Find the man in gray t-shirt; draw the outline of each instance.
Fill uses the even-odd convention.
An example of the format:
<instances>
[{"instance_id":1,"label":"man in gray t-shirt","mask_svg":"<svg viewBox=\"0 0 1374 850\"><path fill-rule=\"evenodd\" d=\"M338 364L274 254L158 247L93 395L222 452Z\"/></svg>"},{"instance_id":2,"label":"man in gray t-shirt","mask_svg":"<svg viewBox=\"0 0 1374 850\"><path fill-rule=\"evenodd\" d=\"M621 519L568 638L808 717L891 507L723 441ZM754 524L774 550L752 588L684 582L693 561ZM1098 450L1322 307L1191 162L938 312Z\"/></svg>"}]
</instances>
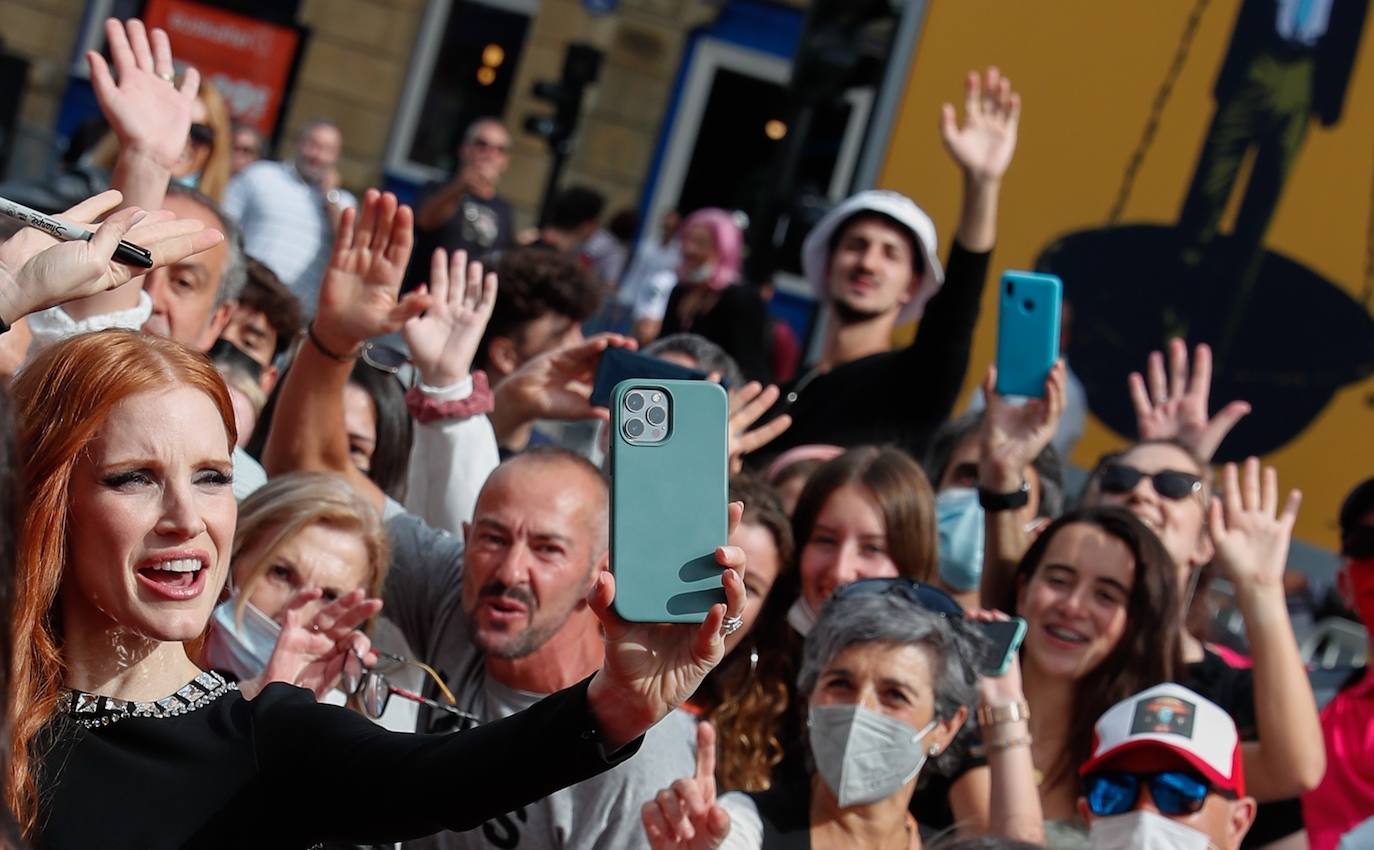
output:
<instances>
[{"instance_id":1,"label":"man in gray t-shirt","mask_svg":"<svg viewBox=\"0 0 1374 850\"><path fill-rule=\"evenodd\" d=\"M608 493L602 474L584 459L563 450L539 449L517 456L498 467L485 483L463 541L429 527L411 514L394 516L387 522L394 562L385 587L385 614L398 626L417 655L441 674L465 711L491 721L526 708L544 695L571 686L593 674L603 662L603 644L597 619L584 600L597 573L607 566ZM644 844L639 810L657 791L695 769L695 721L680 709L650 730L639 753L610 771L464 833L444 833L405 844L406 848L456 850L630 847ZM419 731L451 729L445 714L421 710ZM426 695L438 698L431 683Z\"/></svg>"}]
</instances>

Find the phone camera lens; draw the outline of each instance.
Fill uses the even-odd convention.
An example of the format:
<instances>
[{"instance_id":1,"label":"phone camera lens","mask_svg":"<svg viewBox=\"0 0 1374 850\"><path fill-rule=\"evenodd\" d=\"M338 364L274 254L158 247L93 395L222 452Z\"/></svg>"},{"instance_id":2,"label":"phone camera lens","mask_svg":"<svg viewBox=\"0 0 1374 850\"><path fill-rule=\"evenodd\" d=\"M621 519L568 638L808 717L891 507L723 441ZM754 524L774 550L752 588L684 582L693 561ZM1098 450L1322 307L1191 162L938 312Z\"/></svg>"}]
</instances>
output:
<instances>
[{"instance_id":1,"label":"phone camera lens","mask_svg":"<svg viewBox=\"0 0 1374 850\"><path fill-rule=\"evenodd\" d=\"M661 407L650 407L646 414L646 418L651 425L658 426L662 425L666 420L666 410Z\"/></svg>"},{"instance_id":2,"label":"phone camera lens","mask_svg":"<svg viewBox=\"0 0 1374 850\"><path fill-rule=\"evenodd\" d=\"M1014 283L1010 281L1006 283L1006 295L1010 296L1014 295Z\"/></svg>"},{"instance_id":3,"label":"phone camera lens","mask_svg":"<svg viewBox=\"0 0 1374 850\"><path fill-rule=\"evenodd\" d=\"M630 419L624 423L624 431L627 436L632 439L636 439L642 436L645 430L644 422L638 419Z\"/></svg>"},{"instance_id":4,"label":"phone camera lens","mask_svg":"<svg viewBox=\"0 0 1374 850\"><path fill-rule=\"evenodd\" d=\"M644 396L638 392L630 392L625 398L625 405L627 409L633 412L638 412L644 407L645 401Z\"/></svg>"},{"instance_id":5,"label":"phone camera lens","mask_svg":"<svg viewBox=\"0 0 1374 850\"><path fill-rule=\"evenodd\" d=\"M1025 312L1032 312L1035 306L1033 301L1029 299L1023 300L1023 308Z\"/></svg>"}]
</instances>

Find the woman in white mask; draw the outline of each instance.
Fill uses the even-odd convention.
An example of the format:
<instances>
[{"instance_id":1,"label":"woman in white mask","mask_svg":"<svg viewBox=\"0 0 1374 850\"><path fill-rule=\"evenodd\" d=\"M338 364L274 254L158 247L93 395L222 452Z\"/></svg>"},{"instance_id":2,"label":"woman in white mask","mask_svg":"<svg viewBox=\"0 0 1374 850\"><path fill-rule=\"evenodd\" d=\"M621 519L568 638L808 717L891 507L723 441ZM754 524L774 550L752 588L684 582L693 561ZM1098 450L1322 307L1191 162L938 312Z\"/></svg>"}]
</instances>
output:
<instances>
[{"instance_id":1,"label":"woman in white mask","mask_svg":"<svg viewBox=\"0 0 1374 850\"><path fill-rule=\"evenodd\" d=\"M1013 665L1003 677L979 680L975 672L977 640L962 618L934 614L908 596L915 584L898 579L887 582L862 582L838 593L827 605L807 638L797 686L806 697L807 735L813 769L803 781L776 785L766 792L725 794L716 800L713 774L714 733L708 723L700 727L696 776L678 781L642 808L646 834L654 850L762 850L798 846L826 850L911 850L922 846L920 831L908 809L921 771L944 753L977 702L988 717L982 731L995 778L992 784L992 833L1034 842L1040 839L1040 812L1032 773L1026 717L1009 706L1022 705L1019 668Z\"/></svg>"},{"instance_id":2,"label":"woman in white mask","mask_svg":"<svg viewBox=\"0 0 1374 850\"><path fill-rule=\"evenodd\" d=\"M641 319L636 325L636 335L643 344L661 336L685 332L695 333L717 344L736 360L746 379L769 383L772 377L769 359L770 338L766 305L755 286L742 285L743 232L731 213L722 209L708 208L695 211L684 220L682 231L681 260L676 283L669 296L660 320Z\"/></svg>"},{"instance_id":3,"label":"woman in white mask","mask_svg":"<svg viewBox=\"0 0 1374 850\"><path fill-rule=\"evenodd\" d=\"M289 615L302 624L312 624L321 617L332 621L331 606L359 590L369 599L379 599L390 560L385 532L377 512L340 476L327 473L295 473L274 478L241 504L233 546L229 583L223 598L213 611L204 657L208 667L230 673L240 680L241 689L250 696L267 683L264 674ZM379 602L365 609L375 615Z\"/></svg>"}]
</instances>

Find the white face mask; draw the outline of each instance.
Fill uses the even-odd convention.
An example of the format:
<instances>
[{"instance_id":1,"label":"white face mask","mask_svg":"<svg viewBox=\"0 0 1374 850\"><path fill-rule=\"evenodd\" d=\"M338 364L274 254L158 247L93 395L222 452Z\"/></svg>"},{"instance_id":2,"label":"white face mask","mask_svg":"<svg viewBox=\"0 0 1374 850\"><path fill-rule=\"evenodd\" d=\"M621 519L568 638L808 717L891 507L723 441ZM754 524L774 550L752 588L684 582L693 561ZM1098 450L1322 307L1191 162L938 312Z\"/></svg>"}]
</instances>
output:
<instances>
[{"instance_id":1,"label":"white face mask","mask_svg":"<svg viewBox=\"0 0 1374 850\"><path fill-rule=\"evenodd\" d=\"M236 616L236 597L232 596L227 600L217 605L213 611L206 644L206 658L212 668L231 672L242 681L256 676L266 668L281 632L281 626L250 603L245 603L241 625Z\"/></svg>"},{"instance_id":2,"label":"white face mask","mask_svg":"<svg viewBox=\"0 0 1374 850\"><path fill-rule=\"evenodd\" d=\"M1207 835L1186 825L1150 811L1136 810L1121 815L1095 818L1089 827L1090 843L1094 850L1207 850L1213 846Z\"/></svg>"},{"instance_id":3,"label":"white face mask","mask_svg":"<svg viewBox=\"0 0 1374 850\"><path fill-rule=\"evenodd\" d=\"M894 794L917 775L928 758L923 738L938 724L935 719L919 730L856 704L814 706L809 710L808 723L809 738L817 770L834 793L841 808L878 802Z\"/></svg>"},{"instance_id":4,"label":"white face mask","mask_svg":"<svg viewBox=\"0 0 1374 850\"><path fill-rule=\"evenodd\" d=\"M688 282L700 284L708 282L715 275L716 267L714 263L708 262L700 265L693 269L687 271L683 278Z\"/></svg>"}]
</instances>

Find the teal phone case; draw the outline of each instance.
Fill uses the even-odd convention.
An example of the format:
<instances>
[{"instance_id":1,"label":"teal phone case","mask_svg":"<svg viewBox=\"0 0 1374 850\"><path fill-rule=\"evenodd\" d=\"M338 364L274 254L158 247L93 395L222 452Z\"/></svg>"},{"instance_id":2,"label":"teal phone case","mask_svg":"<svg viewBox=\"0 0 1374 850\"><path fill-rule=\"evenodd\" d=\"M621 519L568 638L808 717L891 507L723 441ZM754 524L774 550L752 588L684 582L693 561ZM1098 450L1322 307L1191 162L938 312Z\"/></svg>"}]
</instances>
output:
<instances>
[{"instance_id":1,"label":"teal phone case","mask_svg":"<svg viewBox=\"0 0 1374 850\"><path fill-rule=\"evenodd\" d=\"M1058 276L1017 271L1007 271L1002 276L999 301L996 392L1004 396L1042 397L1049 373L1059 355L1060 323L1062 283Z\"/></svg>"},{"instance_id":2,"label":"teal phone case","mask_svg":"<svg viewBox=\"0 0 1374 850\"><path fill-rule=\"evenodd\" d=\"M715 383L697 380L630 379L617 384L612 394L609 453L611 483L610 566L616 580L614 608L623 619L634 622L701 623L712 605L726 601L721 582L722 569L715 560L716 547L726 544L728 517L728 403L725 391ZM631 443L622 426L624 395L635 389L659 390L667 396L669 412L667 437L658 444Z\"/></svg>"}]
</instances>

